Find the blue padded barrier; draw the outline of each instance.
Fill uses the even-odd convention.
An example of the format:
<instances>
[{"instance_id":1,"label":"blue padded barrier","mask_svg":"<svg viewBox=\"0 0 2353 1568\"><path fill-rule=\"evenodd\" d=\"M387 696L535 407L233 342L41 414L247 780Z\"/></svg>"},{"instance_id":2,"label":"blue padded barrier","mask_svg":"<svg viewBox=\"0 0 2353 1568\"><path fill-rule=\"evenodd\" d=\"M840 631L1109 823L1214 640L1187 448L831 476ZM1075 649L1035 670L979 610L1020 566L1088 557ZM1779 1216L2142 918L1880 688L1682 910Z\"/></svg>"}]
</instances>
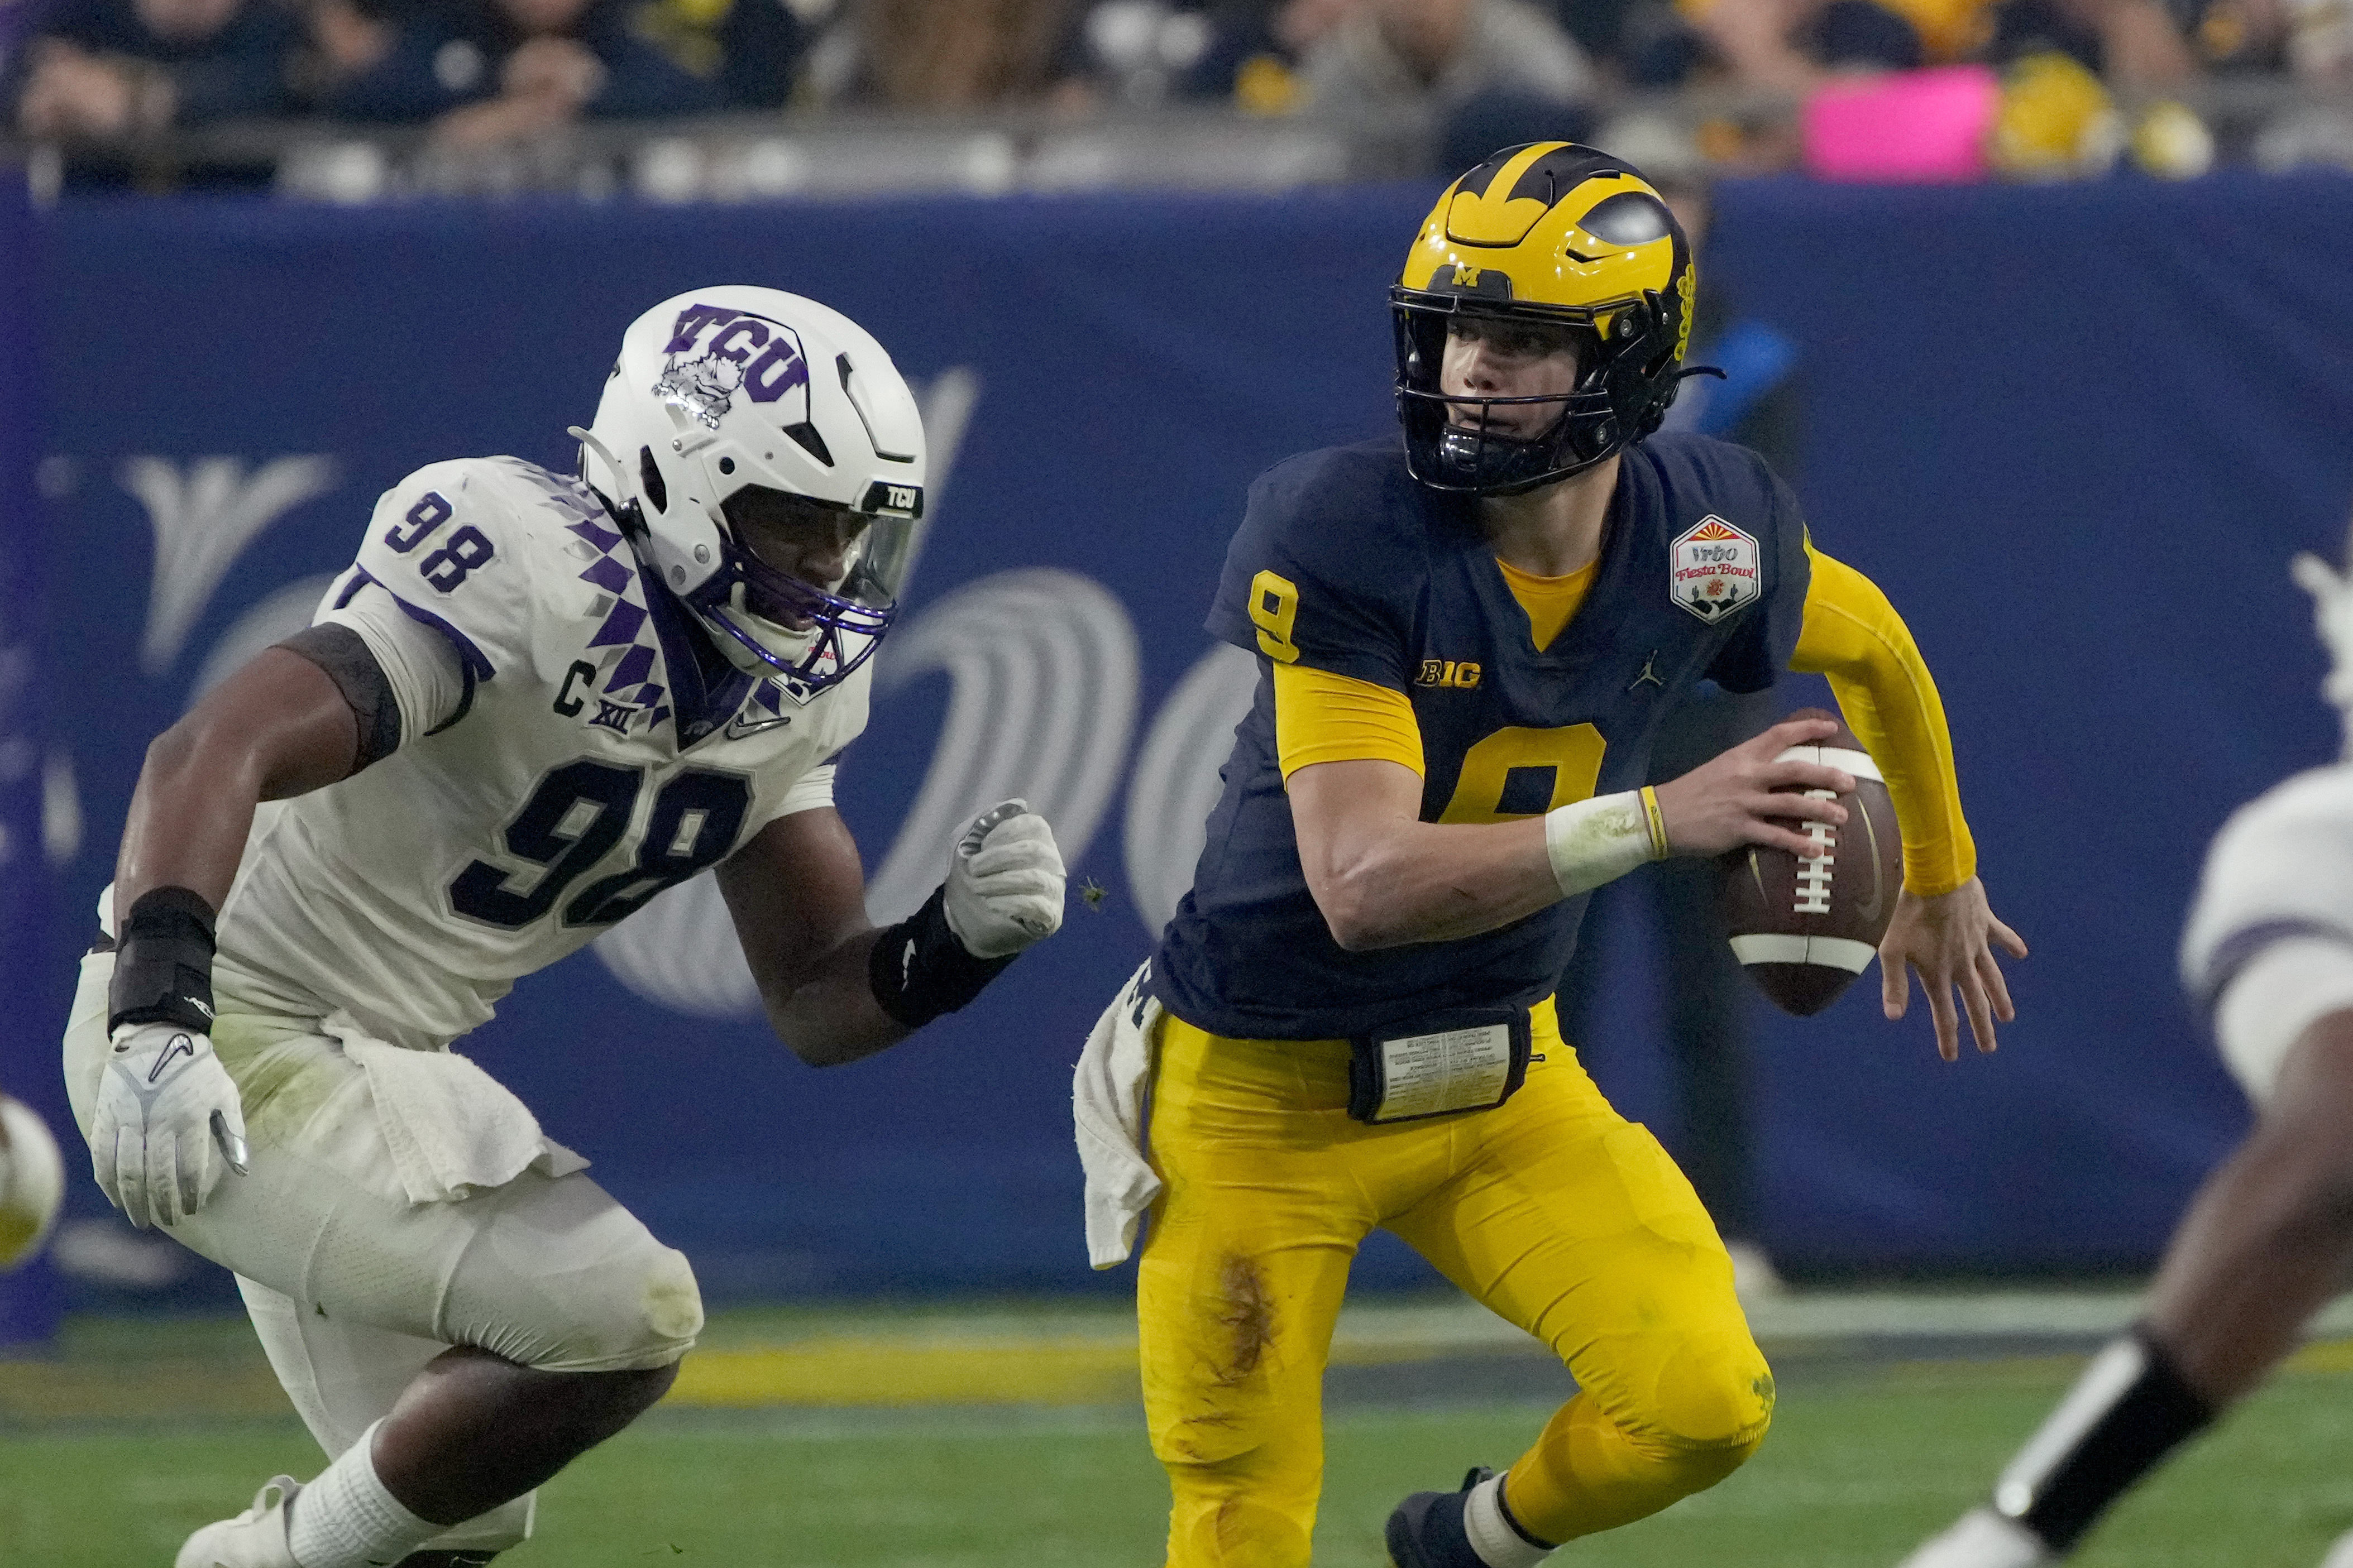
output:
<instances>
[{"instance_id":1,"label":"blue padded barrier","mask_svg":"<svg viewBox=\"0 0 2353 1568\"><path fill-rule=\"evenodd\" d=\"M742 992L691 910L606 958L587 952L523 984L471 1048L698 1268L714 1296L776 1290L1122 1288L1086 1273L1067 1119L1069 1066L1091 1018L1148 949L1147 921L1183 884L1189 811L1229 721L1232 677L1198 626L1245 484L1285 453L1389 427L1390 348L1383 289L1431 195L1417 185L1254 196L1139 195L689 208L529 202L332 209L235 201L66 203L47 219L47 487L58 494L47 674L88 831L58 880L37 1015L56 1021L144 745L215 672L307 610L303 585L347 563L375 493L426 460L504 451L565 467L625 323L649 302L702 282L770 281L825 299L873 329L920 389L948 471L871 731L844 763L842 805L886 889L928 889L924 781L986 774L986 758L936 754L950 704L1012 727L1101 900L970 1009L883 1058L820 1075L797 1066L749 1016L701 1016ZM2084 1268L2144 1263L2245 1112L2177 996L2172 948L2204 839L2232 805L2336 745L2306 614L2284 569L2294 549L2337 546L2353 490L2353 178L2229 175L2185 184L1893 191L1772 182L1725 188L1710 258L1747 311L1798 345L1810 434L1803 488L1818 543L1877 578L1915 627L1954 717L1965 795L1997 907L2036 947L2012 980L2023 1016L1995 1058L1937 1063L1924 1015L1887 1026L1868 981L1825 1016L1764 1026L1765 1237L1786 1261L1816 1268ZM1630 1115L1663 1114L1646 961L1637 952L1618 971L1590 1055ZM1370 1282L1419 1278L1394 1248L1359 1265ZM1001 649L994 679L955 659L977 641Z\"/></svg>"}]
</instances>

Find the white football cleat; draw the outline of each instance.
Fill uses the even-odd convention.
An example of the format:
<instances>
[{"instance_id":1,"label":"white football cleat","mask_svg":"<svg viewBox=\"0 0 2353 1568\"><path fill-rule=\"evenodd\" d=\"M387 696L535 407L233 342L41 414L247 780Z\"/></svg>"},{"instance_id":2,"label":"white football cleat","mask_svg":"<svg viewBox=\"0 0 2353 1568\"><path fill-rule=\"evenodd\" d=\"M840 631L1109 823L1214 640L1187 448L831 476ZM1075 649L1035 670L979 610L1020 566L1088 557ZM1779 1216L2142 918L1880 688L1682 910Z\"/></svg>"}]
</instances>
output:
<instances>
[{"instance_id":1,"label":"white football cleat","mask_svg":"<svg viewBox=\"0 0 2353 1568\"><path fill-rule=\"evenodd\" d=\"M2353 1532L2348 1532L2337 1540L2332 1546L2328 1554L2320 1564L2320 1568L2353 1568Z\"/></svg>"},{"instance_id":2,"label":"white football cleat","mask_svg":"<svg viewBox=\"0 0 2353 1568\"><path fill-rule=\"evenodd\" d=\"M1982 1506L1963 1516L1954 1526L1919 1548L1901 1563L1900 1568L2041 1568L2057 1561L2042 1542L2024 1527Z\"/></svg>"},{"instance_id":3,"label":"white football cleat","mask_svg":"<svg viewBox=\"0 0 2353 1568\"><path fill-rule=\"evenodd\" d=\"M232 1519L204 1525L189 1537L174 1558L174 1568L300 1568L289 1544L288 1516L290 1506L301 1487L289 1476L273 1477L257 1494L251 1508Z\"/></svg>"}]
</instances>

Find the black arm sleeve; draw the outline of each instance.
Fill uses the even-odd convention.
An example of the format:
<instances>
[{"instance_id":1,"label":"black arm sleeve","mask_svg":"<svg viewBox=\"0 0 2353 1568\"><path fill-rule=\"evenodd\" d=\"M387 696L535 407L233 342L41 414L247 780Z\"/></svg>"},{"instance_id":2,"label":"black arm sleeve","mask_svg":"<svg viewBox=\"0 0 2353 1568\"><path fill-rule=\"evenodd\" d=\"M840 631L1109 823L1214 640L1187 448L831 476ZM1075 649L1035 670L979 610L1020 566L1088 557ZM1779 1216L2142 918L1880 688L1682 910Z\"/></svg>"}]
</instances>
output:
<instances>
[{"instance_id":1,"label":"black arm sleeve","mask_svg":"<svg viewBox=\"0 0 2353 1568\"><path fill-rule=\"evenodd\" d=\"M354 773L397 750L402 741L402 719L396 696L384 671L360 635L343 625L328 624L312 626L275 645L301 656L324 671L339 689L356 717L359 741L353 769Z\"/></svg>"}]
</instances>

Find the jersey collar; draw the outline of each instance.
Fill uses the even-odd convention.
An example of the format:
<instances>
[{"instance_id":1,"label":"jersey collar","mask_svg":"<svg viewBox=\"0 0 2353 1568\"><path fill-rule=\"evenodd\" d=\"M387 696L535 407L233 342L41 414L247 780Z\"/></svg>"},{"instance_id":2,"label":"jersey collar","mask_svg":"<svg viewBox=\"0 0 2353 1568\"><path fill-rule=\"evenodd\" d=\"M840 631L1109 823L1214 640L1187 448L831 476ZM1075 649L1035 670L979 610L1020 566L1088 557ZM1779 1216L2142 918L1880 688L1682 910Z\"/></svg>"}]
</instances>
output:
<instances>
[{"instance_id":1,"label":"jersey collar","mask_svg":"<svg viewBox=\"0 0 2353 1568\"><path fill-rule=\"evenodd\" d=\"M752 677L733 668L702 627L655 573L640 571L648 609L656 632L669 679L678 748L683 751L718 732L742 705L756 683Z\"/></svg>"}]
</instances>

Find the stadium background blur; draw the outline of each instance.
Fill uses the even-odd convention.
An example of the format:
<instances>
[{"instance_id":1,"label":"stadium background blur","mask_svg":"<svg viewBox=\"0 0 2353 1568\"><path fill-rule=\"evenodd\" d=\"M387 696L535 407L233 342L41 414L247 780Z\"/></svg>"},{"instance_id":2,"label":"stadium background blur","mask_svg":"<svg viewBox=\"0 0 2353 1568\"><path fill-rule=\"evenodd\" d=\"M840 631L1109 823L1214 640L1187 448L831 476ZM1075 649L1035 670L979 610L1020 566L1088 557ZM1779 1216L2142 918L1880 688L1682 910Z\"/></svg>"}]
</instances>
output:
<instances>
[{"instance_id":1,"label":"stadium background blur","mask_svg":"<svg viewBox=\"0 0 2353 1568\"><path fill-rule=\"evenodd\" d=\"M3 12L21 169L0 206L0 944L16 993L0 1017L0 1078L66 1139L72 1197L47 1255L0 1281L0 1563L149 1561L270 1468L313 1468L217 1269L117 1219L85 1179L54 1062L68 994L145 742L236 662L302 623L383 487L428 459L502 451L565 468L623 325L650 300L720 279L785 285L847 310L889 345L923 401L939 483L931 530L840 792L886 920L913 907L965 814L1018 792L1052 816L1074 872L1069 926L969 1012L874 1063L813 1076L767 1038L708 886L691 885L519 993L469 1047L696 1267L716 1316L668 1412L557 1483L536 1557L589 1564L690 1549L744 1562L1115 1562L1151 1551L1162 1494L1135 1414L1128 1274L1085 1268L1066 1077L1084 1029L1184 889L1250 663L1214 649L1199 622L1248 479L1287 452L1391 428L1386 284L1440 182L1499 142L1582 133L1713 206L1696 353L1736 371L1725 393L1682 416L1728 431L1767 390L1817 539L1889 589L1941 680L1995 906L2034 943L1999 1056L1938 1065L1922 1016L1888 1027L1868 983L1813 1021L1756 1015L1757 1234L1796 1289L1755 1308L1788 1397L1765 1459L1612 1548L1627 1562L1880 1563L1951 1511L2066 1379L2068 1352L2116 1327L2186 1198L2246 1117L2172 980L2173 945L2204 842L2232 805L2337 748L2290 553L2340 548L2353 483L2353 42L2342 5L1802 2L1247 5L605 2L553 19L390 0L246 1L137 37L162 3L16 0ZM1377 1237L1338 1345L1324 1561L1377 1561L1377 1521L1398 1491L1517 1447L1560 1382L1517 1336L1482 1326L1403 1248ZM2346 1354L2325 1343L2158 1496L2127 1507L2092 1561L2306 1563L2353 1517L2341 1462ZM1616 921L1584 1053L1620 1106L1678 1147L1656 953ZM1865 181L1830 108L1862 106L1870 143L1916 157ZM1960 151L1917 96L1957 86L1975 116ZM108 97L111 70L136 111L113 127L41 115ZM54 88L57 37L101 38Z\"/></svg>"}]
</instances>

